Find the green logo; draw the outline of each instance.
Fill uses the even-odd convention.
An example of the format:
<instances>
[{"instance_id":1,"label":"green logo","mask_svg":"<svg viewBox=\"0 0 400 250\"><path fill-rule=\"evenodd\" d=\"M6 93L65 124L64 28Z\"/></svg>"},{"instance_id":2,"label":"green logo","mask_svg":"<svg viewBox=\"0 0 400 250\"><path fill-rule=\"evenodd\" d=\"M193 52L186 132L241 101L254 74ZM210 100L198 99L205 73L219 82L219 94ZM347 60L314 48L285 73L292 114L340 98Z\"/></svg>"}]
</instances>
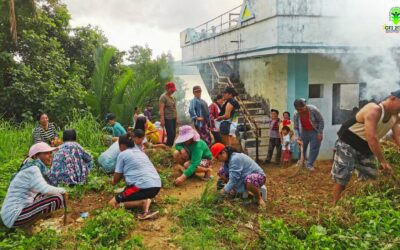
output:
<instances>
[{"instance_id":1,"label":"green logo","mask_svg":"<svg viewBox=\"0 0 400 250\"><path fill-rule=\"evenodd\" d=\"M395 25L399 24L400 20L400 7L393 7L390 11L389 16L389 20L393 22Z\"/></svg>"}]
</instances>

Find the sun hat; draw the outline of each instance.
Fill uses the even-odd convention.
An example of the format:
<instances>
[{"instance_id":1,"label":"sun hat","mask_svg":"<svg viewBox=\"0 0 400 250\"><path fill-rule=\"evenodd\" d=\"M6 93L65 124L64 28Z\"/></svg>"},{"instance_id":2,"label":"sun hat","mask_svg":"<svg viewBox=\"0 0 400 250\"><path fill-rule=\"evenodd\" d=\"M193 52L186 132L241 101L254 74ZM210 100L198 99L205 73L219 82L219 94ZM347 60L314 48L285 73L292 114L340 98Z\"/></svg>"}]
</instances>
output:
<instances>
[{"instance_id":1,"label":"sun hat","mask_svg":"<svg viewBox=\"0 0 400 250\"><path fill-rule=\"evenodd\" d=\"M171 90L176 91L177 90L174 82L167 82L165 86L167 90Z\"/></svg>"},{"instance_id":2,"label":"sun hat","mask_svg":"<svg viewBox=\"0 0 400 250\"><path fill-rule=\"evenodd\" d=\"M193 141L198 141L200 140L200 136L192 127L188 125L184 125L179 128L179 133L178 137L175 142L176 143L182 143L191 139L195 140Z\"/></svg>"},{"instance_id":3,"label":"sun hat","mask_svg":"<svg viewBox=\"0 0 400 250\"><path fill-rule=\"evenodd\" d=\"M210 150L212 154L214 159L225 149L225 145L224 145L221 143L216 143L213 145L212 146Z\"/></svg>"},{"instance_id":4,"label":"sun hat","mask_svg":"<svg viewBox=\"0 0 400 250\"><path fill-rule=\"evenodd\" d=\"M32 145L29 151L29 157L32 157L39 153L49 152L53 151L57 149L56 147L50 147L47 143L43 142L40 142L33 145Z\"/></svg>"}]
</instances>

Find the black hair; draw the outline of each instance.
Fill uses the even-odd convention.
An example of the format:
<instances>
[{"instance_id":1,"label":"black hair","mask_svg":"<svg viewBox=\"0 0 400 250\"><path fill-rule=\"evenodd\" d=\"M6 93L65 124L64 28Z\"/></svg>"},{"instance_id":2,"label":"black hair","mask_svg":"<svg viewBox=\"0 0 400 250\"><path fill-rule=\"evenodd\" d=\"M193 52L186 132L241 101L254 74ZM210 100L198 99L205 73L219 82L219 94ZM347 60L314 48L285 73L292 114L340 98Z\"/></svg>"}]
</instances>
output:
<instances>
[{"instance_id":1,"label":"black hair","mask_svg":"<svg viewBox=\"0 0 400 250\"><path fill-rule=\"evenodd\" d=\"M238 153L240 152L236 149L230 146L226 146L223 150L223 151L227 152L228 156L228 158L227 162L229 162L232 154L234 153Z\"/></svg>"},{"instance_id":2,"label":"black hair","mask_svg":"<svg viewBox=\"0 0 400 250\"><path fill-rule=\"evenodd\" d=\"M144 130L140 129L135 129L133 132L133 137L142 138L146 135L145 134Z\"/></svg>"},{"instance_id":3,"label":"black hair","mask_svg":"<svg viewBox=\"0 0 400 250\"><path fill-rule=\"evenodd\" d=\"M63 140L64 142L71 141L76 141L76 131L73 129L69 129L71 130L64 130L63 133Z\"/></svg>"},{"instance_id":4,"label":"black hair","mask_svg":"<svg viewBox=\"0 0 400 250\"><path fill-rule=\"evenodd\" d=\"M223 92L223 93L232 94L233 98L234 97L238 96L238 94L235 89L236 88L232 87L229 86L225 88Z\"/></svg>"},{"instance_id":5,"label":"black hair","mask_svg":"<svg viewBox=\"0 0 400 250\"><path fill-rule=\"evenodd\" d=\"M137 117L135 124L134 130L138 129L145 130L145 125L147 121L147 118L144 116L141 116Z\"/></svg>"},{"instance_id":6,"label":"black hair","mask_svg":"<svg viewBox=\"0 0 400 250\"><path fill-rule=\"evenodd\" d=\"M286 111L282 113L285 114L286 113L290 119L290 112Z\"/></svg>"},{"instance_id":7,"label":"black hair","mask_svg":"<svg viewBox=\"0 0 400 250\"><path fill-rule=\"evenodd\" d=\"M36 119L37 121L41 121L40 120L43 115L47 115L47 113L43 112L41 112L37 114Z\"/></svg>"},{"instance_id":8,"label":"black hair","mask_svg":"<svg viewBox=\"0 0 400 250\"><path fill-rule=\"evenodd\" d=\"M278 115L279 115L279 111L275 109L271 109L271 113L274 112Z\"/></svg>"},{"instance_id":9,"label":"black hair","mask_svg":"<svg viewBox=\"0 0 400 250\"><path fill-rule=\"evenodd\" d=\"M128 148L132 148L135 147L135 143L134 142L132 139L131 135L128 133L129 134L125 134L121 136L120 136L118 141L119 145L124 145Z\"/></svg>"},{"instance_id":10,"label":"black hair","mask_svg":"<svg viewBox=\"0 0 400 250\"><path fill-rule=\"evenodd\" d=\"M223 98L223 95L221 94L219 94L215 96L213 100L214 102Z\"/></svg>"},{"instance_id":11,"label":"black hair","mask_svg":"<svg viewBox=\"0 0 400 250\"><path fill-rule=\"evenodd\" d=\"M106 121L115 120L116 118L116 116L112 113L108 113L106 116Z\"/></svg>"},{"instance_id":12,"label":"black hair","mask_svg":"<svg viewBox=\"0 0 400 250\"><path fill-rule=\"evenodd\" d=\"M300 99L296 99L294 102L294 107L297 108L302 108L306 106L306 100L302 98L298 98Z\"/></svg>"},{"instance_id":13,"label":"black hair","mask_svg":"<svg viewBox=\"0 0 400 250\"><path fill-rule=\"evenodd\" d=\"M284 130L288 132L290 132L290 128L288 126L284 126L283 125L282 130Z\"/></svg>"}]
</instances>

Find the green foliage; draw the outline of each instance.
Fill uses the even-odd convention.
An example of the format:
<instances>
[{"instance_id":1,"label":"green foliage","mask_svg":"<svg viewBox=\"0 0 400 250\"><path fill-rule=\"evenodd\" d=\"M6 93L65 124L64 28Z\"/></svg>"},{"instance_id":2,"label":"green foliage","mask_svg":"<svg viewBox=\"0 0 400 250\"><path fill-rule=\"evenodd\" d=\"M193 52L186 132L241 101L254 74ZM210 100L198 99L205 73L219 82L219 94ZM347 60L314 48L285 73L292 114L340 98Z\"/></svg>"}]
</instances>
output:
<instances>
[{"instance_id":1,"label":"green foliage","mask_svg":"<svg viewBox=\"0 0 400 250\"><path fill-rule=\"evenodd\" d=\"M50 229L41 231L38 233L33 235L29 235L22 230L16 229L18 230L6 230L8 231L12 231L7 233L3 230L0 231L0 249L34 249L59 249L62 245L62 239L55 231Z\"/></svg>"},{"instance_id":2,"label":"green foliage","mask_svg":"<svg viewBox=\"0 0 400 250\"><path fill-rule=\"evenodd\" d=\"M93 248L99 248L107 246L119 245L122 239L127 236L130 231L134 228L135 224L134 216L130 213L123 209L117 209L106 208L108 209L97 210L93 215L91 219L87 220L85 224L80 231L78 235L78 240L89 242ZM139 243L138 239L134 239L128 244Z\"/></svg>"}]
</instances>

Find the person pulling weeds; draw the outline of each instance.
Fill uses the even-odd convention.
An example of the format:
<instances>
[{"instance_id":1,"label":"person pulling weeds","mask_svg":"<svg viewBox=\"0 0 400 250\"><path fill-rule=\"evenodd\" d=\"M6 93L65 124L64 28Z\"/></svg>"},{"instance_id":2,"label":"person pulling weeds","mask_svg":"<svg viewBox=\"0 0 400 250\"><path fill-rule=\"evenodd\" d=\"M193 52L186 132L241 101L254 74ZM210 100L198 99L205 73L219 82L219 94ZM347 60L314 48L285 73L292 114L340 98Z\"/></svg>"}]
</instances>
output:
<instances>
[{"instance_id":1,"label":"person pulling weeds","mask_svg":"<svg viewBox=\"0 0 400 250\"><path fill-rule=\"evenodd\" d=\"M118 156L112 183L114 186L123 178L125 179L126 185L125 189L110 200L109 204L118 209L122 203L125 208L142 207L143 213L138 216L139 219L148 219L154 217L159 211L149 211L152 200L159 192L161 188L161 180L154 166L146 154L141 150L135 146L135 143L129 134L120 136L118 140L119 146L121 152Z\"/></svg>"},{"instance_id":2,"label":"person pulling weeds","mask_svg":"<svg viewBox=\"0 0 400 250\"><path fill-rule=\"evenodd\" d=\"M235 189L237 193L242 193L249 190L257 199L259 205L264 208L266 205L262 197L261 188L266 182L266 175L262 169L255 161L245 154L237 152L237 151L230 147L226 147L221 143L216 143L210 148L214 159L224 163L224 167L219 170L218 175L228 181L222 190L220 191L222 195L233 193Z\"/></svg>"},{"instance_id":3,"label":"person pulling weeds","mask_svg":"<svg viewBox=\"0 0 400 250\"><path fill-rule=\"evenodd\" d=\"M375 178L377 174L376 167L376 159L384 171L393 174L393 169L386 160L382 151L380 140L387 134L390 129L393 133L392 136L397 145L400 146L400 120L399 116L400 110L400 90L397 91L391 92L390 96L378 104L372 102L367 104L357 112L356 111L350 119L343 123L338 133L339 138L336 143L335 148L334 160L331 173L335 183L333 187L333 205L338 202L350 179L354 169L358 169L360 179Z\"/></svg>"}]
</instances>

